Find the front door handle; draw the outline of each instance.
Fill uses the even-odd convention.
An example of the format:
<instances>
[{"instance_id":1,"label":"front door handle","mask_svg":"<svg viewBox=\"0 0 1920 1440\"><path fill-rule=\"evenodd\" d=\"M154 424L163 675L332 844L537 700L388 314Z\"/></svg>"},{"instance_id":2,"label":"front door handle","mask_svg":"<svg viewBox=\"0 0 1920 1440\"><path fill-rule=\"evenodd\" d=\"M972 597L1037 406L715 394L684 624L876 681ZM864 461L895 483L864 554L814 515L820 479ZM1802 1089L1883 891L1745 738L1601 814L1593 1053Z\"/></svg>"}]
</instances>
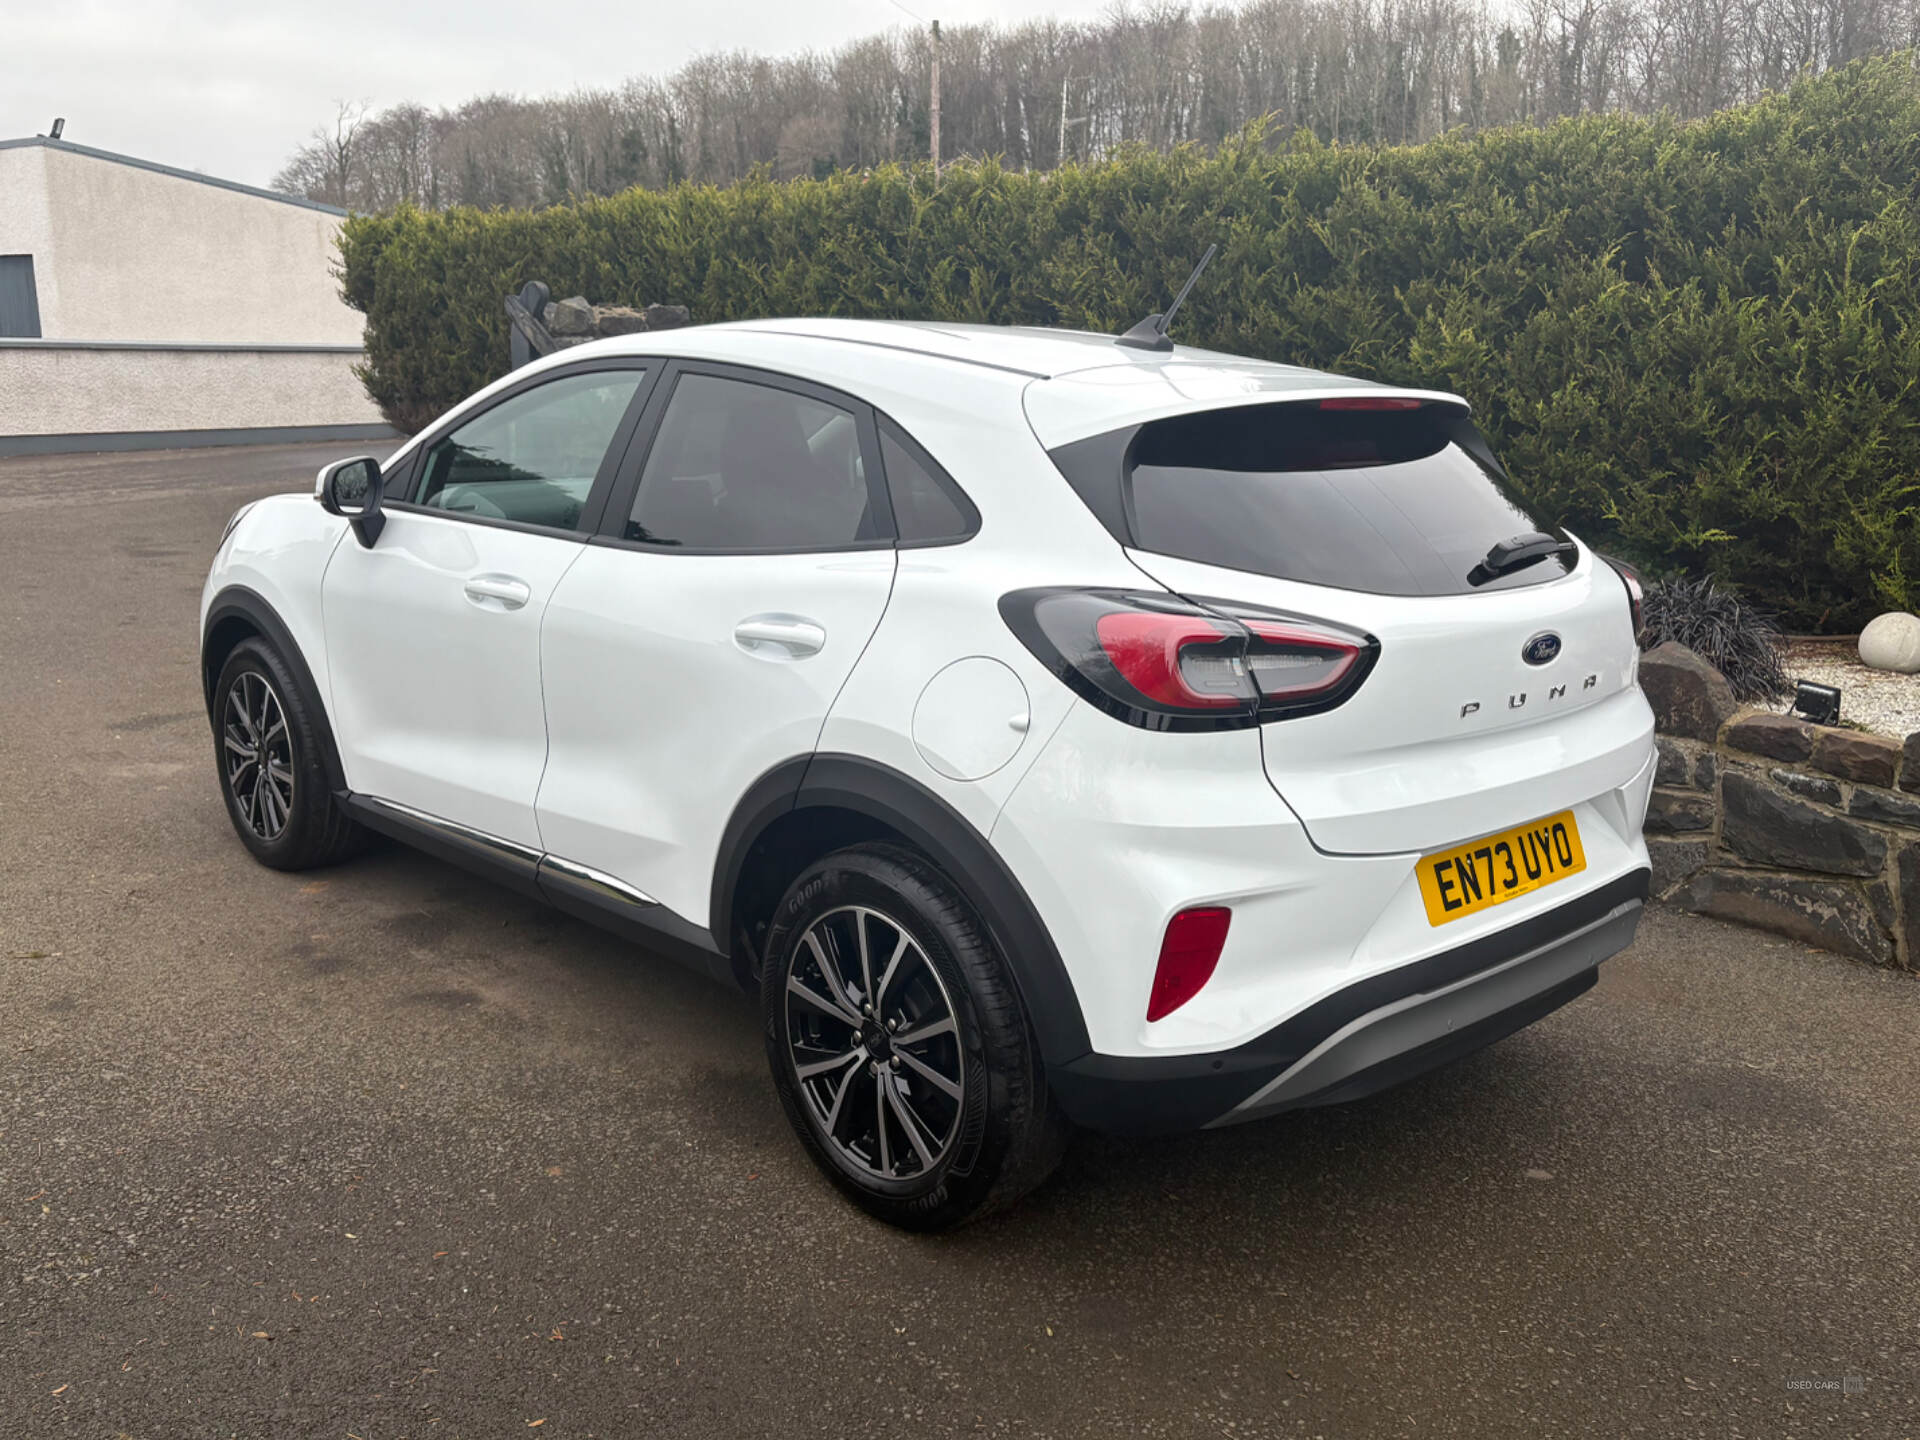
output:
<instances>
[{"instance_id":1,"label":"front door handle","mask_svg":"<svg viewBox=\"0 0 1920 1440\"><path fill-rule=\"evenodd\" d=\"M740 622L733 632L735 641L743 651L759 658L774 660L795 660L820 652L826 643L826 633L823 627L803 617L781 614L755 616Z\"/></svg>"},{"instance_id":2,"label":"front door handle","mask_svg":"<svg viewBox=\"0 0 1920 1440\"><path fill-rule=\"evenodd\" d=\"M508 611L520 609L528 603L531 595L530 587L524 582L509 576L491 574L471 577L464 583L464 592L467 598L483 609Z\"/></svg>"}]
</instances>

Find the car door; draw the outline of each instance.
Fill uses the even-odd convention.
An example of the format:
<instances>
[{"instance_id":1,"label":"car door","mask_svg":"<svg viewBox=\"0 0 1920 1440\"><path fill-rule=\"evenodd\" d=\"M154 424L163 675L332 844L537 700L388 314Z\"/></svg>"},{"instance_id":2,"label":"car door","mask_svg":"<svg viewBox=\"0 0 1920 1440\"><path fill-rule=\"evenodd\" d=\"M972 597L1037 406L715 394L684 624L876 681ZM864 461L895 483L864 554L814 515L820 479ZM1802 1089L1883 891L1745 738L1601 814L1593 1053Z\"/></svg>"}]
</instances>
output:
<instances>
[{"instance_id":1,"label":"car door","mask_svg":"<svg viewBox=\"0 0 1920 1440\"><path fill-rule=\"evenodd\" d=\"M334 731L351 790L537 852L541 847L534 806L547 749L539 650L541 618L560 578L577 561L641 409L648 368L629 360L542 374L452 422L397 479L407 493L385 503L386 523L370 549L348 537L338 546L322 583Z\"/></svg>"},{"instance_id":2,"label":"car door","mask_svg":"<svg viewBox=\"0 0 1920 1440\"><path fill-rule=\"evenodd\" d=\"M677 361L663 378L595 540L562 579L548 608L542 643L550 757L537 804L540 828L551 854L616 880L698 926L706 927L715 855L735 801L775 764L811 754L832 703L881 619L894 576L893 526L871 412L846 395L763 372Z\"/></svg>"}]
</instances>

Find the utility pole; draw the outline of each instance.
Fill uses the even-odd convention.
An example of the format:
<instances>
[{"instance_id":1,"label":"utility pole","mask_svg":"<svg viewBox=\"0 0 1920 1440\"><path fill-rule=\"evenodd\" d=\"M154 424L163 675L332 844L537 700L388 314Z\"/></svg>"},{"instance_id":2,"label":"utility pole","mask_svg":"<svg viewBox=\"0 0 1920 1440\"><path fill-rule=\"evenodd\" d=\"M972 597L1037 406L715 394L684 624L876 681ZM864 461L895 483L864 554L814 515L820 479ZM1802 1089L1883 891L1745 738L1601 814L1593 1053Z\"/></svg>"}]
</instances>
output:
<instances>
[{"instance_id":1,"label":"utility pole","mask_svg":"<svg viewBox=\"0 0 1920 1440\"><path fill-rule=\"evenodd\" d=\"M930 145L934 177L938 181L941 163L940 103L940 23L937 19L931 22L932 49L930 119Z\"/></svg>"},{"instance_id":2,"label":"utility pole","mask_svg":"<svg viewBox=\"0 0 1920 1440\"><path fill-rule=\"evenodd\" d=\"M1085 116L1069 119L1068 112L1069 89L1073 79L1070 67L1063 79L1060 118L1059 141L1056 168L1064 166L1067 143L1067 133L1070 126L1085 123L1089 117Z\"/></svg>"}]
</instances>

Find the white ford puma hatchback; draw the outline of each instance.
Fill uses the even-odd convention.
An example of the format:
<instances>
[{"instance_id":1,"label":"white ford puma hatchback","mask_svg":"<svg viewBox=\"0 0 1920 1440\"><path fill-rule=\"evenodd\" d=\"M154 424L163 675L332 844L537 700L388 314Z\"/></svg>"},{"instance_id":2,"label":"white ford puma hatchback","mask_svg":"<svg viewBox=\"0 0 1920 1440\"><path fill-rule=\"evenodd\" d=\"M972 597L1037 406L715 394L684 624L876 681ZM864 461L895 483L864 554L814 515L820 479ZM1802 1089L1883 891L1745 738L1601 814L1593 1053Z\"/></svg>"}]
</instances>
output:
<instances>
[{"instance_id":1,"label":"white ford puma hatchback","mask_svg":"<svg viewBox=\"0 0 1920 1440\"><path fill-rule=\"evenodd\" d=\"M1458 399L1183 348L1137 348L1092 334L825 320L734 324L628 337L566 350L489 386L379 464L361 458L322 470L316 495L264 499L229 524L202 598L204 680L224 796L239 837L262 863L291 870L340 859L366 829L388 833L674 954L759 996L774 1084L802 1145L849 1197L898 1225L937 1229L1013 1198L1045 1176L1072 1124L1133 1133L1215 1125L1361 1096L1496 1040L1580 994L1633 935L1649 874L1640 828L1654 772L1651 712L1637 686L1633 576L1523 510Z\"/></svg>"}]
</instances>

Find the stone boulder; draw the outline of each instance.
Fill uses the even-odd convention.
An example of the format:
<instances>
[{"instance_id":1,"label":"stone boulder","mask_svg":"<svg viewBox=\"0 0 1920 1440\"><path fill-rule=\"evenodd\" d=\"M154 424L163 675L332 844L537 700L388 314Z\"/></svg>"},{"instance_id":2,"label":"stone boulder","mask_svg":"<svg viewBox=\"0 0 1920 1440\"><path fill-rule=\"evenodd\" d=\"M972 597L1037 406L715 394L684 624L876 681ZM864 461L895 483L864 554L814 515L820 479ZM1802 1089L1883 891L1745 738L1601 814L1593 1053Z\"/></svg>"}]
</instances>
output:
<instances>
[{"instance_id":1,"label":"stone boulder","mask_svg":"<svg viewBox=\"0 0 1920 1440\"><path fill-rule=\"evenodd\" d=\"M1872 876L1882 872L1889 848L1883 835L1855 821L1785 795L1757 776L1729 769L1721 781L1723 843L1744 858L1764 865L1841 875Z\"/></svg>"},{"instance_id":2,"label":"stone boulder","mask_svg":"<svg viewBox=\"0 0 1920 1440\"><path fill-rule=\"evenodd\" d=\"M1904 612L1887 612L1877 617L1866 626L1859 637L1858 650L1860 661L1870 668L1904 674L1920 673L1920 616Z\"/></svg>"},{"instance_id":3,"label":"stone boulder","mask_svg":"<svg viewBox=\"0 0 1920 1440\"><path fill-rule=\"evenodd\" d=\"M593 311L593 329L600 337L605 337L644 332L650 329L646 312L623 306L594 306Z\"/></svg>"},{"instance_id":4,"label":"stone boulder","mask_svg":"<svg viewBox=\"0 0 1920 1440\"><path fill-rule=\"evenodd\" d=\"M1812 759L1815 768L1843 779L1880 787L1892 787L1901 759L1903 745L1900 741L1868 732L1824 728L1819 731Z\"/></svg>"},{"instance_id":5,"label":"stone boulder","mask_svg":"<svg viewBox=\"0 0 1920 1440\"><path fill-rule=\"evenodd\" d=\"M1688 909L1784 934L1803 943L1881 965L1894 964L1895 950L1867 894L1856 884L1742 870L1708 869L1695 873L1680 897Z\"/></svg>"},{"instance_id":6,"label":"stone boulder","mask_svg":"<svg viewBox=\"0 0 1920 1440\"><path fill-rule=\"evenodd\" d=\"M1689 648L1669 640L1641 656L1640 683L1652 707L1659 731L1684 738L1713 741L1722 726L1739 708L1725 677Z\"/></svg>"},{"instance_id":7,"label":"stone boulder","mask_svg":"<svg viewBox=\"0 0 1920 1440\"><path fill-rule=\"evenodd\" d=\"M548 304L543 318L547 329L554 337L584 336L593 333L595 320L594 307L583 296L575 296Z\"/></svg>"},{"instance_id":8,"label":"stone boulder","mask_svg":"<svg viewBox=\"0 0 1920 1440\"><path fill-rule=\"evenodd\" d=\"M1789 716L1762 712L1753 712L1741 716L1728 726L1724 738L1727 745L1750 753L1787 761L1805 761L1813 755L1816 731L1807 723Z\"/></svg>"}]
</instances>

